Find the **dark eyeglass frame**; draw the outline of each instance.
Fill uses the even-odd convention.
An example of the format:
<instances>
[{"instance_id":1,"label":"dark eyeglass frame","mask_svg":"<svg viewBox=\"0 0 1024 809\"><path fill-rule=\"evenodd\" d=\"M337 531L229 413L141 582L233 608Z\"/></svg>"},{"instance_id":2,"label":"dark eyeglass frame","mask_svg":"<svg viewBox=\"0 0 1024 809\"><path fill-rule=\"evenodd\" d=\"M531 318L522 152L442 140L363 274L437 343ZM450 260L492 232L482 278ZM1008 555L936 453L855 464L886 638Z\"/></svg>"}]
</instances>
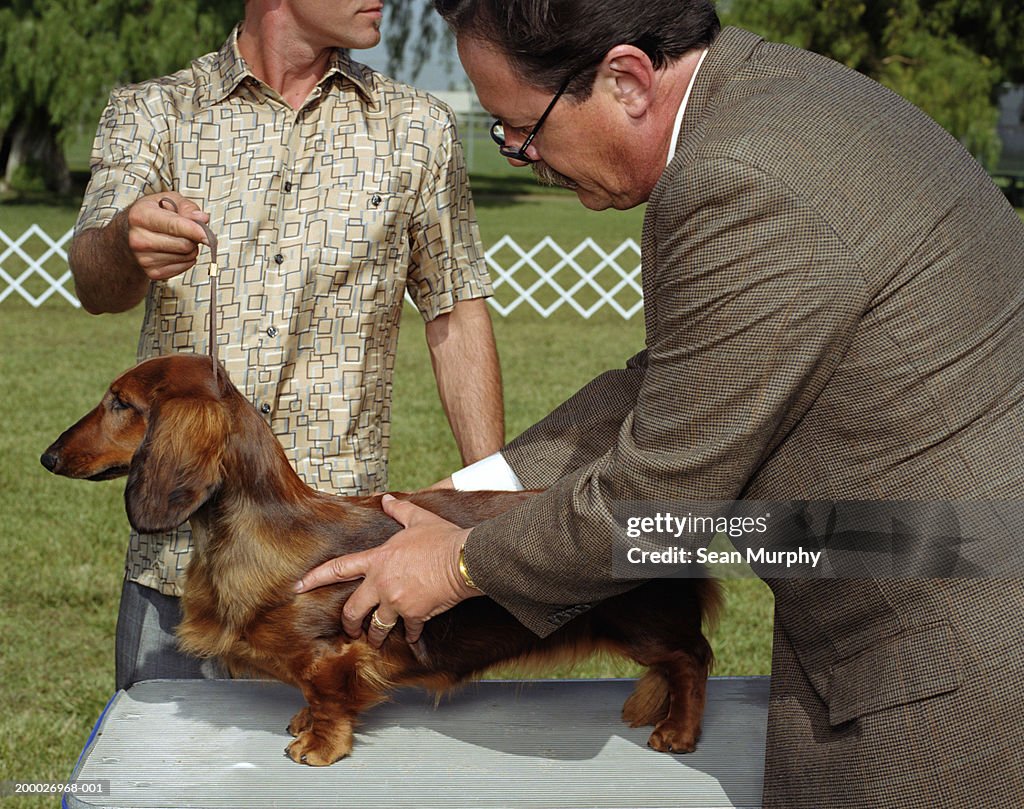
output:
<instances>
[{"instance_id":1,"label":"dark eyeglass frame","mask_svg":"<svg viewBox=\"0 0 1024 809\"><path fill-rule=\"evenodd\" d=\"M490 135L493 141L498 145L500 154L507 159L530 164L537 161L525 154L558 100L565 92L576 74L570 74L563 82L554 95L551 101L527 137L518 148L506 146L503 121L496 119L490 129Z\"/></svg>"}]
</instances>

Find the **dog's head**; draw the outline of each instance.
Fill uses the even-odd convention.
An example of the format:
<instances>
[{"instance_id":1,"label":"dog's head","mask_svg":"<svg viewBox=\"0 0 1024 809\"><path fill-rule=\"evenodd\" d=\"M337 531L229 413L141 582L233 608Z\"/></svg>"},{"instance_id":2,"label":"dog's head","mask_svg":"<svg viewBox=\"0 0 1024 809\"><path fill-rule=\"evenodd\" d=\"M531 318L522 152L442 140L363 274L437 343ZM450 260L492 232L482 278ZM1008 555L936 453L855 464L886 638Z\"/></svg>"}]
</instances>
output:
<instances>
[{"instance_id":1,"label":"dog's head","mask_svg":"<svg viewBox=\"0 0 1024 809\"><path fill-rule=\"evenodd\" d=\"M129 522L139 532L154 533L173 529L186 521L215 491L221 480L220 468L228 427L228 410L223 401L231 386L222 370L219 384L215 384L209 357L198 355L169 355L144 361L114 380L99 405L66 431L41 455L41 462L49 471L75 479L105 480L128 475L125 498Z\"/></svg>"}]
</instances>

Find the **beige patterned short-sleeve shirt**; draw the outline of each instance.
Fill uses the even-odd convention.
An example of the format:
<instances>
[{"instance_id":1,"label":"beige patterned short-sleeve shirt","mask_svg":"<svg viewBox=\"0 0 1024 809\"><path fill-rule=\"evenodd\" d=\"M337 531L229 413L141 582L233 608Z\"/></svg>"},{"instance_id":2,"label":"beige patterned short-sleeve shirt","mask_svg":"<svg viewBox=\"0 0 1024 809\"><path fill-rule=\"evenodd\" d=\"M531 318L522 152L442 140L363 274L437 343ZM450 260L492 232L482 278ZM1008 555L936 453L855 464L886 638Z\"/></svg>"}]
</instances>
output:
<instances>
[{"instance_id":1,"label":"beige patterned short-sleeve shirt","mask_svg":"<svg viewBox=\"0 0 1024 809\"><path fill-rule=\"evenodd\" d=\"M141 196L171 189L197 202L210 216L210 226L219 237L218 352L233 381L266 417L305 482L327 492L365 494L386 489L392 374L403 298L407 290L426 321L451 310L458 301L491 294L452 111L426 93L396 82L336 52L327 73L299 111L252 75L237 49L237 30L219 51L202 57L177 74L114 90L101 120L93 148L92 175L76 230L100 227ZM209 252L202 246L196 267L173 279L153 284L147 299L138 352L139 359L174 352L208 352ZM127 578L177 596L191 543L187 525L171 535L132 535L127 560Z\"/></svg>"}]
</instances>

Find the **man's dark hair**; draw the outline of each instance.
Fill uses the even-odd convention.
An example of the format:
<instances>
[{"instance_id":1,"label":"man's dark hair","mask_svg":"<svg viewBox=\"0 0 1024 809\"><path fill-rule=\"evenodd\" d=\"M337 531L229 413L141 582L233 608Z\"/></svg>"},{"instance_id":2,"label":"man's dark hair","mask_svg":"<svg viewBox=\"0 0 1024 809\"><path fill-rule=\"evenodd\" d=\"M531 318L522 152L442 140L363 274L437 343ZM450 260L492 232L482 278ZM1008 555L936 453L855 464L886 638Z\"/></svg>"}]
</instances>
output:
<instances>
[{"instance_id":1,"label":"man's dark hair","mask_svg":"<svg viewBox=\"0 0 1024 809\"><path fill-rule=\"evenodd\" d=\"M576 75L567 92L580 100L588 97L600 62L611 48L620 44L631 44L641 49L650 57L655 68L661 68L694 48L708 46L718 33L720 24L711 0L517 0L434 0L434 7L457 35L477 38L496 47L507 56L514 70L530 85L555 91L568 76Z\"/></svg>"}]
</instances>

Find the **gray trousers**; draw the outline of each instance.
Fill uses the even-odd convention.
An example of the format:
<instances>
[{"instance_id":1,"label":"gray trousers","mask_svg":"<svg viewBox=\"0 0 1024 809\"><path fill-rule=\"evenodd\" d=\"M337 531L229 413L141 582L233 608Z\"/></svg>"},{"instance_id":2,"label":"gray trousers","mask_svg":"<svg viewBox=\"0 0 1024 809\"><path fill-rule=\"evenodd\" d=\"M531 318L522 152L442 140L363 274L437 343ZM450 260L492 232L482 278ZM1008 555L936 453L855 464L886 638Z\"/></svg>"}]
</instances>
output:
<instances>
[{"instance_id":1,"label":"gray trousers","mask_svg":"<svg viewBox=\"0 0 1024 809\"><path fill-rule=\"evenodd\" d=\"M188 655L178 649L174 632L181 619L180 599L166 596L156 590L126 580L123 585L117 623L115 648L116 686L118 690L125 689L137 681L152 679L211 679L228 677L226 670L214 660L205 660Z\"/></svg>"}]
</instances>

